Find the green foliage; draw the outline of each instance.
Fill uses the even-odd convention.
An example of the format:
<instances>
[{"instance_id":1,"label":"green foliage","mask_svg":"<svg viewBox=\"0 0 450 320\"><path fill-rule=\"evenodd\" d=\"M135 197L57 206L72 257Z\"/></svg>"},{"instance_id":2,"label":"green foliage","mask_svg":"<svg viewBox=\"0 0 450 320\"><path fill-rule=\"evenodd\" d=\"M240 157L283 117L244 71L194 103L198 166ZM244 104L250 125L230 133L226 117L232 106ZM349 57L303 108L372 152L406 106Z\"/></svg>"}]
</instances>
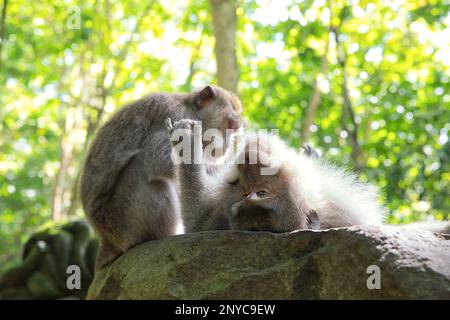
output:
<instances>
[{"instance_id":1,"label":"green foliage","mask_svg":"<svg viewBox=\"0 0 450 320\"><path fill-rule=\"evenodd\" d=\"M346 56L346 69L352 105L359 123L358 138L362 147L365 167L362 171L363 179L376 183L385 197L385 204L389 207L388 223L408 222L425 219L432 216L439 221L449 216L450 202L448 195L450 176L448 132L450 125L450 65L447 58L450 53L448 33L450 25L447 3L436 1L401 2L386 3L379 1L356 1L352 7L342 1L334 1L331 26L338 28L339 41ZM341 164L353 166L350 156L351 147L341 122L343 69L338 60L335 40L328 19L330 8L326 2L304 2L287 5L283 10L279 4L268 7L260 7L249 3L244 6L241 16L241 29L246 30L242 43L241 86L248 119L264 128L278 128L281 134L296 148L300 141L303 121L314 87L314 82L320 71L320 62L328 40L331 47L325 87L315 120L315 131L311 140L324 150L327 157ZM273 22L279 14L279 21ZM262 60L260 55L269 57Z\"/></svg>"},{"instance_id":2,"label":"green foliage","mask_svg":"<svg viewBox=\"0 0 450 320\"><path fill-rule=\"evenodd\" d=\"M281 135L294 147L300 147L305 115L317 82L321 91L321 100L315 118L311 139L327 156L341 165L355 167L346 127L352 128L352 124L343 115L343 68L338 59L336 41L329 24L338 31L339 46L343 49L350 98L358 123L358 138L362 151L362 178L376 184L382 191L384 202L389 209L388 222L407 222L433 217L438 220L447 218L450 207L448 193L450 180L448 131L450 127L449 40L450 21L448 1L350 1L334 1L330 12L327 1L283 1L252 0L241 1L238 10L237 52L240 74L239 88L248 120L255 127L278 128ZM6 28L0 67L0 221L0 264L3 269L17 262L19 249L34 228L55 216L54 203L69 215L83 215L74 196L78 171L88 144L96 128L115 110L125 103L138 98L148 92L189 90L215 80L214 41L208 1L129 1L103 0L78 2L26 1L9 1L6 17ZM318 78L328 41L327 71ZM72 28L69 22L79 8L80 28Z\"/></svg>"}]
</instances>

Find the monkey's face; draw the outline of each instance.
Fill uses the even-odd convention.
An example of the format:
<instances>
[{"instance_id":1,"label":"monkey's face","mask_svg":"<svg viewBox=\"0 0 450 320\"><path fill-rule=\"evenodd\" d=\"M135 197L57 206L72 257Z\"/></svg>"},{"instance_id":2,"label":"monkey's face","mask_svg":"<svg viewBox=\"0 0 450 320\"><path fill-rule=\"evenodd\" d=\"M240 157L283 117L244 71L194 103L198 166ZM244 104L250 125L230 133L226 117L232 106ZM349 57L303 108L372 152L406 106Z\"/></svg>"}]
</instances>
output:
<instances>
[{"instance_id":1,"label":"monkey's face","mask_svg":"<svg viewBox=\"0 0 450 320\"><path fill-rule=\"evenodd\" d=\"M235 230L262 231L268 231L283 232L276 227L277 215L278 215L276 203L277 201L275 195L270 192L269 189L262 186L253 186L256 188L251 188L245 187L241 188L241 199L232 205L231 210L231 228Z\"/></svg>"},{"instance_id":2,"label":"monkey's face","mask_svg":"<svg viewBox=\"0 0 450 320\"><path fill-rule=\"evenodd\" d=\"M238 97L234 94L218 87L207 86L197 94L195 99L197 108L197 112L202 122L203 133L206 133L204 141L204 147L212 142L215 147L212 151L213 157L218 157L223 155L230 142L230 135L238 130L242 127L242 120L241 116L242 110L242 106ZM207 130L210 129L216 129L217 134L209 136Z\"/></svg>"},{"instance_id":3,"label":"monkey's face","mask_svg":"<svg viewBox=\"0 0 450 320\"><path fill-rule=\"evenodd\" d=\"M231 210L231 225L233 230L265 231L278 232L287 232L302 228L301 215L298 214L297 210L293 209L294 201L288 194L287 186L279 186L280 181L278 176L261 176L259 181L251 181L255 183L249 184L247 180L243 180L241 184L241 199L232 205Z\"/></svg>"},{"instance_id":4,"label":"monkey's face","mask_svg":"<svg viewBox=\"0 0 450 320\"><path fill-rule=\"evenodd\" d=\"M230 221L232 230L264 231L277 232L288 232L301 229L320 229L318 217L315 211L306 209L300 198L295 198L286 187L278 190L272 190L268 187L259 186L253 189L249 192L242 193L242 199L238 201L231 206L231 214Z\"/></svg>"},{"instance_id":5,"label":"monkey's face","mask_svg":"<svg viewBox=\"0 0 450 320\"><path fill-rule=\"evenodd\" d=\"M286 232L302 229L319 229L320 226L316 212L307 207L303 198L298 192L294 179L290 173L286 168L282 167L275 173L271 175L261 175L261 168L264 166L260 163L250 164L246 160L246 163L238 166L240 174L236 186L240 193L241 198L232 205L230 211L230 218L231 228L235 230ZM260 150L266 157L269 156L265 150Z\"/></svg>"}]
</instances>

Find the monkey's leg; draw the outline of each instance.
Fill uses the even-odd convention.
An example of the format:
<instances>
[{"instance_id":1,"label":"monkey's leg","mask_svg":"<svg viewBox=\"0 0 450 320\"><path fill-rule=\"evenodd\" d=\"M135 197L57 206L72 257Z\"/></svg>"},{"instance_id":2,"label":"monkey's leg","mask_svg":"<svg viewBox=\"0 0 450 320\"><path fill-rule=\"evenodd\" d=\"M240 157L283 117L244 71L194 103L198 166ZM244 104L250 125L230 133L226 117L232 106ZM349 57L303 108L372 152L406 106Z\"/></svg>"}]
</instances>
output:
<instances>
[{"instance_id":1,"label":"monkey's leg","mask_svg":"<svg viewBox=\"0 0 450 320\"><path fill-rule=\"evenodd\" d=\"M112 262L124 252L117 247L111 244L107 241L103 239L101 239L99 244L99 248L97 254L95 264L95 271L97 271L104 267Z\"/></svg>"},{"instance_id":2,"label":"monkey's leg","mask_svg":"<svg viewBox=\"0 0 450 320\"><path fill-rule=\"evenodd\" d=\"M111 208L107 210L110 217L106 225L100 226L100 234L104 235L102 239L96 261L96 270L110 263L120 255L137 245L147 241L159 239L176 234L178 230L177 229L181 224L178 193L174 183L167 181L153 181L149 182L143 182L146 186L136 186L131 196L125 200L121 197L123 194L120 189L127 186L120 186L117 195L113 195L109 204Z\"/></svg>"},{"instance_id":3,"label":"monkey's leg","mask_svg":"<svg viewBox=\"0 0 450 320\"><path fill-rule=\"evenodd\" d=\"M141 153L135 157L121 173L113 191L104 206L90 217L94 225L102 237L103 242L101 246L97 260L97 265L102 266L110 262L116 257L134 246L146 241L158 239L175 234L180 223L179 200L178 193L175 183L171 180L151 180L143 173L144 159L144 154Z\"/></svg>"}]
</instances>

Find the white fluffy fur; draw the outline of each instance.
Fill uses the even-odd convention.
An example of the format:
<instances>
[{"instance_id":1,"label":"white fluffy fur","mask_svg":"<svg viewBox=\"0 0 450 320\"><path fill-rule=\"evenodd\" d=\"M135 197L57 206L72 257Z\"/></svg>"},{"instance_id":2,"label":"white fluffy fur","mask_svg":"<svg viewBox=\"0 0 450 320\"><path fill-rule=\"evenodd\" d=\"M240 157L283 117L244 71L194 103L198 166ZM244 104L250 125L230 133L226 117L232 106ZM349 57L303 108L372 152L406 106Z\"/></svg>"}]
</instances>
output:
<instances>
[{"instance_id":1,"label":"white fluffy fur","mask_svg":"<svg viewBox=\"0 0 450 320\"><path fill-rule=\"evenodd\" d=\"M259 138L267 139L271 144L271 167L279 169L287 170L294 180L294 186L304 199L309 208L316 210L322 228L341 227L356 225L382 225L385 210L379 205L377 200L378 196L375 187L359 182L355 175L320 159L313 159L290 148L280 139L276 136L268 134L258 134ZM221 174L228 177L233 169L233 166ZM237 147L237 152L242 150L244 143Z\"/></svg>"},{"instance_id":2,"label":"white fluffy fur","mask_svg":"<svg viewBox=\"0 0 450 320\"><path fill-rule=\"evenodd\" d=\"M314 159L289 147L277 136L265 133L257 134L245 134L233 137L231 146L219 162L220 170L216 171L214 175L209 178L204 188L211 190L206 193L217 196L216 201L223 201L219 195L227 192L228 184L239 177L239 172L236 165L238 157L245 149L247 142L256 137L271 144L270 158L270 168L275 170L284 169L292 177L293 186L301 196L307 207L316 210L322 229L360 225L383 225L385 210L378 202L378 194L374 186L360 182L354 173L338 167L322 159ZM450 233L450 221L430 223L419 222L407 225L397 225L396 227L412 230L426 230L434 232Z\"/></svg>"}]
</instances>

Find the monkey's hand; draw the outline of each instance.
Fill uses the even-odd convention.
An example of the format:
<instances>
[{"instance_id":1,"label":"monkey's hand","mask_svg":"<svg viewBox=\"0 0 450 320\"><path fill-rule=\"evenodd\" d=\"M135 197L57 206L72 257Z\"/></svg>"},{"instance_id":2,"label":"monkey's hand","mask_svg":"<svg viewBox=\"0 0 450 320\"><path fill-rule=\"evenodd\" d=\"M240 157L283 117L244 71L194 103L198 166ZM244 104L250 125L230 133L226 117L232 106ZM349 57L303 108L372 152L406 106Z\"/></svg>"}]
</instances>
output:
<instances>
[{"instance_id":1,"label":"monkey's hand","mask_svg":"<svg viewBox=\"0 0 450 320\"><path fill-rule=\"evenodd\" d=\"M182 160L174 162L178 164L182 163L187 164L193 164L191 163L199 164L203 157L202 142L202 131L201 122L190 119L182 119L173 123L170 118L167 118L165 122L166 127L169 133L172 144L172 150L178 155L175 160ZM180 143L179 141L182 136L182 140ZM182 155L179 154L181 150Z\"/></svg>"},{"instance_id":2,"label":"monkey's hand","mask_svg":"<svg viewBox=\"0 0 450 320\"><path fill-rule=\"evenodd\" d=\"M173 127L171 118L169 117L167 118L166 118L165 122L165 126L168 132L171 133L173 131Z\"/></svg>"},{"instance_id":3,"label":"monkey's hand","mask_svg":"<svg viewBox=\"0 0 450 320\"><path fill-rule=\"evenodd\" d=\"M177 136L190 137L195 137L196 139L201 138L202 130L201 122L190 119L183 119L176 121L172 124L171 118L167 118L165 121L165 125L167 130L171 136L175 133L178 133Z\"/></svg>"}]
</instances>

